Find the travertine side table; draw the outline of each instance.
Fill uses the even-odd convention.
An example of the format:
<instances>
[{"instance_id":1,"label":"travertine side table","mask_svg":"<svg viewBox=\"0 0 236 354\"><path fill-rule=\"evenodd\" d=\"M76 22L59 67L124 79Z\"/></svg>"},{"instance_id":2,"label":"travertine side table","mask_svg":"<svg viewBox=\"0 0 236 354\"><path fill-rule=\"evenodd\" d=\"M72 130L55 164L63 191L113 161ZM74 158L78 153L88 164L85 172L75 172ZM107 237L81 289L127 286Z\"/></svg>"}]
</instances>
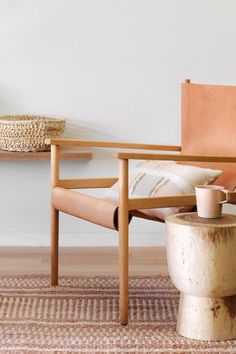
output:
<instances>
[{"instance_id":1,"label":"travertine side table","mask_svg":"<svg viewBox=\"0 0 236 354\"><path fill-rule=\"evenodd\" d=\"M224 214L218 219L209 219L199 218L196 213L186 213L169 216L166 221L167 231L167 257L170 276L174 284L181 291L177 325L177 332L183 336L196 339L207 340L223 340L236 338L236 216L232 215Z\"/></svg>"}]
</instances>

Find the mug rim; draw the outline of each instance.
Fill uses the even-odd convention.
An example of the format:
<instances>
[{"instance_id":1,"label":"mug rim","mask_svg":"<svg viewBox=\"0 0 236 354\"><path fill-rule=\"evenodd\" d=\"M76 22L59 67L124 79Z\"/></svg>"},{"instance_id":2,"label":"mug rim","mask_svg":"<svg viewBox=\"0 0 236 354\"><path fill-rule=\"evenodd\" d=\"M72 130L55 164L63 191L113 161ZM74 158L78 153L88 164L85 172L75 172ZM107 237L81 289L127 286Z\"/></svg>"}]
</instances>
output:
<instances>
[{"instance_id":1,"label":"mug rim","mask_svg":"<svg viewBox=\"0 0 236 354\"><path fill-rule=\"evenodd\" d=\"M218 185L197 185L196 184L195 189L213 190L225 190L225 187Z\"/></svg>"}]
</instances>

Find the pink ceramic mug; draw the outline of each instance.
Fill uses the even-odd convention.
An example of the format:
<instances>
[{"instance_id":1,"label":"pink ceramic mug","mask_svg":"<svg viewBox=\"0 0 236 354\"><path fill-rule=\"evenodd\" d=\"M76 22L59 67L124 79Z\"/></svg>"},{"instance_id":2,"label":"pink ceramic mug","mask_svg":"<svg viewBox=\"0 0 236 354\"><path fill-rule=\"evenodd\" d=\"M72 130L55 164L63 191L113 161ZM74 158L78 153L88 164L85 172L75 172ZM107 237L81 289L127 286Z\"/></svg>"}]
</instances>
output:
<instances>
[{"instance_id":1,"label":"pink ceramic mug","mask_svg":"<svg viewBox=\"0 0 236 354\"><path fill-rule=\"evenodd\" d=\"M229 200L229 196L228 195L229 191L224 188L225 187L214 185L199 185L195 187L197 206L197 212L199 217L206 218L219 218L221 217L222 209L222 204L227 202Z\"/></svg>"}]
</instances>

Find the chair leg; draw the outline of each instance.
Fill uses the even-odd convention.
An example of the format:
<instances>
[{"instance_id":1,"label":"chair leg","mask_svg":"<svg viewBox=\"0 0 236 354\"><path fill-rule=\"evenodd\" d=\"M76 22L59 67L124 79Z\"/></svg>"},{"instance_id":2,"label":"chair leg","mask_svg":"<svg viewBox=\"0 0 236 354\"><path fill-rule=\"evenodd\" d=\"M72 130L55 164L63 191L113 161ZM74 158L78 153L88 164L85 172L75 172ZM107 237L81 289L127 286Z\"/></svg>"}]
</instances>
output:
<instances>
[{"instance_id":1,"label":"chair leg","mask_svg":"<svg viewBox=\"0 0 236 354\"><path fill-rule=\"evenodd\" d=\"M57 285L58 283L58 242L59 236L58 238L59 226L59 211L52 207L51 212L51 285Z\"/></svg>"},{"instance_id":2,"label":"chair leg","mask_svg":"<svg viewBox=\"0 0 236 354\"><path fill-rule=\"evenodd\" d=\"M129 221L128 196L128 160L124 159L119 159L119 185L120 183L119 198L120 202L119 209L119 219L118 217L119 225L119 255L120 277L120 320L121 324L126 325L128 322L128 247L129 231L128 227Z\"/></svg>"},{"instance_id":3,"label":"chair leg","mask_svg":"<svg viewBox=\"0 0 236 354\"><path fill-rule=\"evenodd\" d=\"M125 326L128 322L128 255L129 257L128 250L128 215L127 213L127 218L124 214L122 219L122 216L120 221L119 242L119 256L120 278L120 305L119 303L120 309L120 323Z\"/></svg>"}]
</instances>

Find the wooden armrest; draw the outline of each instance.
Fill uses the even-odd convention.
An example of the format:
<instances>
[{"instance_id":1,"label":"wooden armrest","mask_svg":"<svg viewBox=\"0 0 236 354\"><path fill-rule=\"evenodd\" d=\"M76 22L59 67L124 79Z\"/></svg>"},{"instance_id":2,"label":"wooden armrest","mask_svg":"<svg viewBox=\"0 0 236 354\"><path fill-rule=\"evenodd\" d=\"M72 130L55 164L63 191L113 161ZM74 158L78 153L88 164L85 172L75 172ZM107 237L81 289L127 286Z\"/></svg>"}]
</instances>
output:
<instances>
[{"instance_id":1,"label":"wooden armrest","mask_svg":"<svg viewBox=\"0 0 236 354\"><path fill-rule=\"evenodd\" d=\"M167 196L151 197L137 198L133 198L128 200L128 206L129 210L137 210L141 209L160 208L170 207L187 206L195 206L196 204L196 196L194 195L177 195L175 196Z\"/></svg>"},{"instance_id":2,"label":"wooden armrest","mask_svg":"<svg viewBox=\"0 0 236 354\"><path fill-rule=\"evenodd\" d=\"M123 159L127 160L129 159L142 160L171 160L175 161L204 162L216 162L235 163L236 161L236 157L214 156L197 156L193 155L173 154L154 154L132 153L127 153L119 152L114 154L115 157L119 159Z\"/></svg>"},{"instance_id":3,"label":"wooden armrest","mask_svg":"<svg viewBox=\"0 0 236 354\"><path fill-rule=\"evenodd\" d=\"M144 144L127 143L119 142L97 141L82 140L62 139L46 139L45 142L47 145L68 146L92 147L107 148L115 148L134 149L153 150L174 151L181 151L181 146L162 145Z\"/></svg>"}]
</instances>

